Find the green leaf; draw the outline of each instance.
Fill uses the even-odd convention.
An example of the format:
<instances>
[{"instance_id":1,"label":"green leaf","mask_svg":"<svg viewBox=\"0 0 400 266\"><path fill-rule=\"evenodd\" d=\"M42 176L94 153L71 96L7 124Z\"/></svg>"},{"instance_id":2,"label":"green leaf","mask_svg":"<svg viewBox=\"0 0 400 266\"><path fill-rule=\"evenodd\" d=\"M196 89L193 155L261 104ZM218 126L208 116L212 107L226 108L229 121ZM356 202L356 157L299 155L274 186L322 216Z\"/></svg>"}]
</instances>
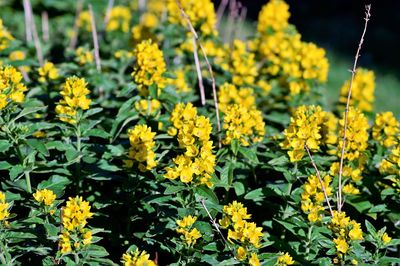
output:
<instances>
[{"instance_id":1,"label":"green leaf","mask_svg":"<svg viewBox=\"0 0 400 266\"><path fill-rule=\"evenodd\" d=\"M250 192L246 194L244 198L247 200L252 200L256 202L257 201L262 201L264 198L264 194L262 190L262 188L258 188L258 189L251 191Z\"/></svg>"},{"instance_id":2,"label":"green leaf","mask_svg":"<svg viewBox=\"0 0 400 266\"><path fill-rule=\"evenodd\" d=\"M9 172L10 179L13 180L18 176L24 172L24 167L21 165L17 165L13 167L12 167L10 171Z\"/></svg>"},{"instance_id":3,"label":"green leaf","mask_svg":"<svg viewBox=\"0 0 400 266\"><path fill-rule=\"evenodd\" d=\"M58 234L60 230L58 227L52 224L47 223L45 224L44 225L44 226L46 230L48 236L53 237L58 236Z\"/></svg>"},{"instance_id":4,"label":"green leaf","mask_svg":"<svg viewBox=\"0 0 400 266\"><path fill-rule=\"evenodd\" d=\"M233 185L236 195L239 196L243 195L245 192L245 187L243 183L239 182L234 182Z\"/></svg>"},{"instance_id":5,"label":"green leaf","mask_svg":"<svg viewBox=\"0 0 400 266\"><path fill-rule=\"evenodd\" d=\"M60 195L62 195L64 190L67 185L71 183L71 181L67 178L63 176L57 175L53 175L53 176L49 178L49 179L38 184L37 188L40 189L48 189L52 190L55 194Z\"/></svg>"},{"instance_id":6,"label":"green leaf","mask_svg":"<svg viewBox=\"0 0 400 266\"><path fill-rule=\"evenodd\" d=\"M374 238L378 238L378 235L376 230L374 226L367 220L365 220L365 225L367 229L367 233L368 231Z\"/></svg>"},{"instance_id":7,"label":"green leaf","mask_svg":"<svg viewBox=\"0 0 400 266\"><path fill-rule=\"evenodd\" d=\"M240 146L239 143L237 139L233 139L231 142L231 150L236 157Z\"/></svg>"},{"instance_id":8,"label":"green leaf","mask_svg":"<svg viewBox=\"0 0 400 266\"><path fill-rule=\"evenodd\" d=\"M218 204L218 198L215 194L210 188L203 186L199 186L195 188L195 192L199 195L208 200L212 202L213 203Z\"/></svg>"},{"instance_id":9,"label":"green leaf","mask_svg":"<svg viewBox=\"0 0 400 266\"><path fill-rule=\"evenodd\" d=\"M107 132L101 129L92 129L87 131L86 131L83 136L86 137L97 137L101 138L106 139L110 137L110 134Z\"/></svg>"},{"instance_id":10,"label":"green leaf","mask_svg":"<svg viewBox=\"0 0 400 266\"><path fill-rule=\"evenodd\" d=\"M256 152L250 148L240 146L238 151L247 159L251 162L255 163L259 163L259 161L257 157Z\"/></svg>"},{"instance_id":11,"label":"green leaf","mask_svg":"<svg viewBox=\"0 0 400 266\"><path fill-rule=\"evenodd\" d=\"M165 195L175 194L176 193L187 189L187 187L183 186L182 186L171 185L167 186L165 191L164 192Z\"/></svg>"},{"instance_id":12,"label":"green leaf","mask_svg":"<svg viewBox=\"0 0 400 266\"><path fill-rule=\"evenodd\" d=\"M26 142L31 148L38 151L45 156L49 156L50 155L48 150L44 144L43 143L43 142L37 139L27 139Z\"/></svg>"},{"instance_id":13,"label":"green leaf","mask_svg":"<svg viewBox=\"0 0 400 266\"><path fill-rule=\"evenodd\" d=\"M289 161L286 155L282 155L284 156L281 156L277 158L271 159L273 160L268 161L268 165L269 164L272 166L282 166L287 165L287 164Z\"/></svg>"},{"instance_id":14,"label":"green leaf","mask_svg":"<svg viewBox=\"0 0 400 266\"><path fill-rule=\"evenodd\" d=\"M23 117L28 115L32 113L36 113L41 110L45 109L47 107L26 107L28 108L24 108L15 118L10 121L12 123Z\"/></svg>"},{"instance_id":15,"label":"green leaf","mask_svg":"<svg viewBox=\"0 0 400 266\"><path fill-rule=\"evenodd\" d=\"M101 112L104 109L102 108L93 108L91 109L90 109L83 114L82 119L84 119L94 115Z\"/></svg>"},{"instance_id":16,"label":"green leaf","mask_svg":"<svg viewBox=\"0 0 400 266\"><path fill-rule=\"evenodd\" d=\"M0 152L4 152L8 151L8 150L11 146L10 142L7 140L0 140Z\"/></svg>"},{"instance_id":17,"label":"green leaf","mask_svg":"<svg viewBox=\"0 0 400 266\"><path fill-rule=\"evenodd\" d=\"M158 98L158 89L156 84L153 84L149 86L149 94L151 98L156 99Z\"/></svg>"}]
</instances>

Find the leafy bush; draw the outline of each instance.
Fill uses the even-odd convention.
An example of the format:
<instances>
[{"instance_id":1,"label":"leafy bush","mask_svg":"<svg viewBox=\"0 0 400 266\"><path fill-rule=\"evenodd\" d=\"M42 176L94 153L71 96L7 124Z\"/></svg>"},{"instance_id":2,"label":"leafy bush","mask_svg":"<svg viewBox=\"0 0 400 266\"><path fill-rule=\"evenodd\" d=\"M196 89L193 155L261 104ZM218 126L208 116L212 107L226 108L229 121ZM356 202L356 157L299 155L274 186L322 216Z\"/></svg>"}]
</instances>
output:
<instances>
[{"instance_id":1,"label":"leafy bush","mask_svg":"<svg viewBox=\"0 0 400 266\"><path fill-rule=\"evenodd\" d=\"M399 219L400 187L400 123L392 112L373 113L375 83L372 70L358 69L353 82L345 81L335 109L328 111L320 96L325 92L329 66L324 49L304 41L289 20L289 6L282 0L271 0L261 9L256 33L248 40L234 39L224 44L217 32L218 17L210 0L148 1L146 6L138 6L136 1L121 1L109 10L103 1L93 1L94 17L86 5L74 7L75 1L32 1L34 12L48 11L42 17L43 28L29 22L29 7L27 29L22 23L24 11L17 1L2 5L0 25L0 172L0 261L2 265L58 265L168 265L290 265L295 264L314 265L394 265L400 263ZM350 85L353 92L350 109L345 108Z\"/></svg>"}]
</instances>

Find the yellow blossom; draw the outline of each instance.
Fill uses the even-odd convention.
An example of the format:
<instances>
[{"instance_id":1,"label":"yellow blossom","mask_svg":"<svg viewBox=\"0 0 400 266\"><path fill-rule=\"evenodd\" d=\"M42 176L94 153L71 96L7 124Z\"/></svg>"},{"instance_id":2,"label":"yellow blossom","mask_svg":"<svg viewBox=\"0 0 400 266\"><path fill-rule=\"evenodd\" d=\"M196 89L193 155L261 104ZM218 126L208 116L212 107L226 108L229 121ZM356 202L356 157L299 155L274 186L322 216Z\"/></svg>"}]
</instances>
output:
<instances>
[{"instance_id":1,"label":"yellow blossom","mask_svg":"<svg viewBox=\"0 0 400 266\"><path fill-rule=\"evenodd\" d=\"M2 51L8 48L10 43L10 41L14 40L14 38L8 30L3 24L3 20L1 18L0 20L0 51Z\"/></svg>"},{"instance_id":2,"label":"yellow blossom","mask_svg":"<svg viewBox=\"0 0 400 266\"><path fill-rule=\"evenodd\" d=\"M10 204L6 202L6 197L4 192L0 191L0 226L1 224L2 223L7 224L7 219L10 215L9 210L11 206Z\"/></svg>"},{"instance_id":3,"label":"yellow blossom","mask_svg":"<svg viewBox=\"0 0 400 266\"><path fill-rule=\"evenodd\" d=\"M391 241L392 239L386 232L384 233L383 234L381 238L384 244L384 245L388 245Z\"/></svg>"},{"instance_id":4,"label":"yellow blossom","mask_svg":"<svg viewBox=\"0 0 400 266\"><path fill-rule=\"evenodd\" d=\"M343 254L347 253L347 252L349 248L349 246L345 239L342 237L337 237L339 238L335 238L333 241L336 245L336 247L337 251L343 253Z\"/></svg>"},{"instance_id":5,"label":"yellow blossom","mask_svg":"<svg viewBox=\"0 0 400 266\"><path fill-rule=\"evenodd\" d=\"M244 260L246 258L247 254L247 253L246 249L241 246L236 250L236 258L240 261Z\"/></svg>"},{"instance_id":6,"label":"yellow blossom","mask_svg":"<svg viewBox=\"0 0 400 266\"><path fill-rule=\"evenodd\" d=\"M37 190L33 195L34 199L38 202L40 203L44 203L44 205L48 206L52 205L52 204L56 198L56 196L52 190L44 189L42 190Z\"/></svg>"},{"instance_id":7,"label":"yellow blossom","mask_svg":"<svg viewBox=\"0 0 400 266\"><path fill-rule=\"evenodd\" d=\"M238 89L235 85L229 83L225 83L220 86L218 93L218 98L219 108L222 112L226 112L229 105L235 103L239 105L248 109L255 108L255 95L253 89L249 88L242 88Z\"/></svg>"},{"instance_id":8,"label":"yellow blossom","mask_svg":"<svg viewBox=\"0 0 400 266\"><path fill-rule=\"evenodd\" d=\"M400 124L392 112L383 112L381 113L377 113L374 124L372 128L372 136L374 140L378 141L379 144L387 148L394 146L397 142L397 138L400 132Z\"/></svg>"},{"instance_id":9,"label":"yellow blossom","mask_svg":"<svg viewBox=\"0 0 400 266\"><path fill-rule=\"evenodd\" d=\"M286 252L279 256L275 265L279 266L283 266L290 265L294 264L294 260L293 259L290 255L290 254Z\"/></svg>"},{"instance_id":10,"label":"yellow blossom","mask_svg":"<svg viewBox=\"0 0 400 266\"><path fill-rule=\"evenodd\" d=\"M285 30L288 26L288 20L290 16L289 7L284 1L280 0L270 0L267 4L263 6L259 14L257 28L258 32L262 34L271 29L275 31L280 31Z\"/></svg>"},{"instance_id":11,"label":"yellow blossom","mask_svg":"<svg viewBox=\"0 0 400 266\"><path fill-rule=\"evenodd\" d=\"M83 65L93 63L94 61L93 53L86 48L82 47L78 47L75 52L76 59L78 63L78 64Z\"/></svg>"},{"instance_id":12,"label":"yellow blossom","mask_svg":"<svg viewBox=\"0 0 400 266\"><path fill-rule=\"evenodd\" d=\"M124 266L156 266L155 262L149 259L150 255L145 251L139 251L137 248L135 251L131 251L124 254L123 254L122 258L122 262Z\"/></svg>"},{"instance_id":13,"label":"yellow blossom","mask_svg":"<svg viewBox=\"0 0 400 266\"><path fill-rule=\"evenodd\" d=\"M142 99L135 103L135 109L141 114L145 116L154 115L156 114L161 107L161 102L155 99L150 100Z\"/></svg>"},{"instance_id":14,"label":"yellow blossom","mask_svg":"<svg viewBox=\"0 0 400 266\"><path fill-rule=\"evenodd\" d=\"M13 102L18 103L22 103L25 97L24 93L27 89L22 82L22 74L15 68L11 66L0 66L0 110L4 109L9 103Z\"/></svg>"},{"instance_id":15,"label":"yellow blossom","mask_svg":"<svg viewBox=\"0 0 400 266\"><path fill-rule=\"evenodd\" d=\"M117 31L119 30L126 33L129 31L129 26L131 18L131 12L128 7L122 6L114 6L111 10L109 16L110 16L107 24L106 25L106 31Z\"/></svg>"},{"instance_id":16,"label":"yellow blossom","mask_svg":"<svg viewBox=\"0 0 400 266\"><path fill-rule=\"evenodd\" d=\"M44 83L53 80L57 79L59 76L58 70L53 63L46 61L43 66L38 69L39 76L40 76L38 80L40 81L38 82Z\"/></svg>"},{"instance_id":17,"label":"yellow blossom","mask_svg":"<svg viewBox=\"0 0 400 266\"><path fill-rule=\"evenodd\" d=\"M87 10L86 10L80 13L78 20L78 27L88 32L90 32L92 31L91 24L91 16L89 11Z\"/></svg>"}]
</instances>

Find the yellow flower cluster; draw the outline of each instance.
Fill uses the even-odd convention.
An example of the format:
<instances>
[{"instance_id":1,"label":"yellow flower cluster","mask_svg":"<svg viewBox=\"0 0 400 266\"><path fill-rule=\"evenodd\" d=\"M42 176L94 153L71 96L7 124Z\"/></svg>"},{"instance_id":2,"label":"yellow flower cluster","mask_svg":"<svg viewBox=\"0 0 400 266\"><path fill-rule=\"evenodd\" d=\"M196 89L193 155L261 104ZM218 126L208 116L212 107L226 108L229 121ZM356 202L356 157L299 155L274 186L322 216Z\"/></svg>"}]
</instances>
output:
<instances>
[{"instance_id":1,"label":"yellow flower cluster","mask_svg":"<svg viewBox=\"0 0 400 266\"><path fill-rule=\"evenodd\" d=\"M143 13L140 18L140 24L136 25L131 28L131 34L133 42L133 44L135 44L139 43L144 40L150 39L156 42L157 36L153 33L153 29L158 25L159 21L158 17L162 15L160 14L155 13L148 11L150 12Z\"/></svg>"},{"instance_id":2,"label":"yellow flower cluster","mask_svg":"<svg viewBox=\"0 0 400 266\"><path fill-rule=\"evenodd\" d=\"M223 207L223 218L218 221L221 227L228 230L228 236L227 238L232 244L235 240L240 246L236 251L236 256L239 260L243 260L247 258L248 251L251 249L258 248L260 247L260 242L263 236L262 228L257 226L254 222L247 221L251 218L251 215L247 213L247 208L243 204L233 200L233 202ZM252 265L259 265L257 254L254 251L249 258L249 263Z\"/></svg>"},{"instance_id":3,"label":"yellow flower cluster","mask_svg":"<svg viewBox=\"0 0 400 266\"><path fill-rule=\"evenodd\" d=\"M147 116L151 115L155 115L161 107L161 102L155 99L142 99L135 103L135 109L142 115Z\"/></svg>"},{"instance_id":4,"label":"yellow flower cluster","mask_svg":"<svg viewBox=\"0 0 400 266\"><path fill-rule=\"evenodd\" d=\"M384 245L387 245L391 242L392 238L385 232L384 232L381 237L382 241Z\"/></svg>"},{"instance_id":5,"label":"yellow flower cluster","mask_svg":"<svg viewBox=\"0 0 400 266\"><path fill-rule=\"evenodd\" d=\"M56 196L52 190L44 189L40 190L37 190L33 195L34 198L37 202L42 203L47 206L51 206L56 198Z\"/></svg>"},{"instance_id":6,"label":"yellow flower cluster","mask_svg":"<svg viewBox=\"0 0 400 266\"><path fill-rule=\"evenodd\" d=\"M263 34L271 30L278 32L286 29L289 25L288 20L290 16L289 7L284 1L280 0L270 0L269 3L263 6L259 14L258 21L257 29L259 33Z\"/></svg>"},{"instance_id":7,"label":"yellow flower cluster","mask_svg":"<svg viewBox=\"0 0 400 266\"><path fill-rule=\"evenodd\" d=\"M348 114L348 120L346 134L346 139L345 154L344 158L350 161L354 161L360 158L363 152L367 149L368 145L368 129L369 127L368 120L362 112L356 108L350 107ZM339 135L338 154L340 157L341 150L343 145L344 123L344 114L343 117L339 122L341 130Z\"/></svg>"},{"instance_id":8,"label":"yellow flower cluster","mask_svg":"<svg viewBox=\"0 0 400 266\"><path fill-rule=\"evenodd\" d=\"M180 220L177 220L176 222L178 226L177 230L176 228L177 233L181 234L183 239L188 246L191 246L195 244L197 240L201 237L201 233L200 232L197 228L193 228L193 225L197 219L197 218L198 217L189 215L184 217Z\"/></svg>"},{"instance_id":9,"label":"yellow flower cluster","mask_svg":"<svg viewBox=\"0 0 400 266\"><path fill-rule=\"evenodd\" d=\"M326 82L329 67L329 63L325 56L325 50L312 43L302 42L301 35L292 30L287 30L289 27L288 19L290 15L287 4L283 1L279 0L274 0L266 4L260 13L258 24L259 37L251 42L251 47L253 51L257 52L266 63L261 71L274 77L279 75L281 84L288 88L290 95L295 95L301 92L308 92L310 88L308 84L309 79L322 83Z\"/></svg>"},{"instance_id":10,"label":"yellow flower cluster","mask_svg":"<svg viewBox=\"0 0 400 266\"><path fill-rule=\"evenodd\" d=\"M322 132L321 127L323 126L325 117L325 112L323 112L320 106L313 106L315 105L307 106L304 105L297 108L293 116L291 117L291 121L287 129L284 130L285 141L279 145L284 149L290 150L288 152L291 162L295 162L301 160L305 154L305 144L311 151L315 151L319 150L322 138Z\"/></svg>"},{"instance_id":11,"label":"yellow flower cluster","mask_svg":"<svg viewBox=\"0 0 400 266\"><path fill-rule=\"evenodd\" d=\"M229 105L233 104L237 104L248 109L254 108L256 102L254 93L253 89L249 88L242 88L238 89L235 85L229 83L225 83L219 87L218 96L219 109L223 112L227 111Z\"/></svg>"},{"instance_id":12,"label":"yellow flower cluster","mask_svg":"<svg viewBox=\"0 0 400 266\"><path fill-rule=\"evenodd\" d=\"M8 224L7 219L10 215L9 211L10 207L11 207L9 203L6 202L6 197L4 192L0 191L0 225L5 224L3 225L7 225Z\"/></svg>"},{"instance_id":13,"label":"yellow flower cluster","mask_svg":"<svg viewBox=\"0 0 400 266\"><path fill-rule=\"evenodd\" d=\"M216 26L217 20L214 8L212 1L208 0L180 0L183 9L188 16L195 30L200 32L204 36L213 35L217 35ZM180 9L175 0L169 0L167 5L168 15L168 19L170 23L182 25L186 27L187 21L182 17Z\"/></svg>"},{"instance_id":14,"label":"yellow flower cluster","mask_svg":"<svg viewBox=\"0 0 400 266\"><path fill-rule=\"evenodd\" d=\"M349 177L348 183L343 186L343 193L355 195L360 193L359 189L355 187L355 183L359 182L363 177L362 178L362 173L365 167L365 158L363 157L352 165L345 165L343 166L343 170L342 177L348 179ZM333 162L330 168L330 175L332 176L336 176L339 174L339 170L340 166L339 162Z\"/></svg>"},{"instance_id":15,"label":"yellow flower cluster","mask_svg":"<svg viewBox=\"0 0 400 266\"><path fill-rule=\"evenodd\" d=\"M78 27L84 30L85 31L90 32L92 31L91 24L91 16L89 11L87 10L80 12L80 14L78 20Z\"/></svg>"},{"instance_id":16,"label":"yellow flower cluster","mask_svg":"<svg viewBox=\"0 0 400 266\"><path fill-rule=\"evenodd\" d=\"M146 40L137 45L134 51L134 54L136 58L136 64L133 71L132 75L135 82L138 86L139 91L142 96L148 96L148 87L154 84L157 85L157 89L164 89L166 80L162 75L166 72L166 64L163 57L163 52L159 49L157 44L152 42L151 40Z\"/></svg>"},{"instance_id":17,"label":"yellow flower cluster","mask_svg":"<svg viewBox=\"0 0 400 266\"><path fill-rule=\"evenodd\" d=\"M232 77L232 83L239 86L242 85L253 85L256 77L258 73L257 74L257 69L255 59L255 54L247 51L246 48L246 44L242 41L237 39L233 41L233 46L230 53L228 64L223 64L222 67L226 66L225 69L231 73Z\"/></svg>"},{"instance_id":18,"label":"yellow flower cluster","mask_svg":"<svg viewBox=\"0 0 400 266\"><path fill-rule=\"evenodd\" d=\"M117 59L125 60L129 60L133 57L133 53L129 51L125 50L124 50L120 49L122 50L118 50L114 53L114 57Z\"/></svg>"},{"instance_id":19,"label":"yellow flower cluster","mask_svg":"<svg viewBox=\"0 0 400 266\"><path fill-rule=\"evenodd\" d=\"M366 69L358 68L356 72L352 85L352 93L350 101L350 105L356 107L362 112L366 111L368 112L372 111L373 107L375 86L375 77L374 72ZM339 102L342 106L345 106L347 101L348 92L350 85L350 80L347 80L343 85L341 89L340 95Z\"/></svg>"},{"instance_id":20,"label":"yellow flower cluster","mask_svg":"<svg viewBox=\"0 0 400 266\"><path fill-rule=\"evenodd\" d=\"M9 59L14 62L15 61L21 61L26 59L26 53L24 51L20 50L18 50L11 52L9 55ZM22 71L28 72L30 71L30 67L25 65L17 67Z\"/></svg>"},{"instance_id":21,"label":"yellow flower cluster","mask_svg":"<svg viewBox=\"0 0 400 266\"><path fill-rule=\"evenodd\" d=\"M290 254L286 252L287 253L284 253L278 257L276 262L275 265L278 266L283 266L292 265L294 264L294 260L293 259L290 255Z\"/></svg>"},{"instance_id":22,"label":"yellow flower cluster","mask_svg":"<svg viewBox=\"0 0 400 266\"><path fill-rule=\"evenodd\" d=\"M190 92L191 90L191 89L186 81L185 74L186 73L185 70L181 69L177 69L179 70L175 70L174 73L176 77L175 79L169 79L169 84L175 86L177 94L178 93L183 93Z\"/></svg>"},{"instance_id":23,"label":"yellow flower cluster","mask_svg":"<svg viewBox=\"0 0 400 266\"><path fill-rule=\"evenodd\" d=\"M203 184L212 187L211 176L214 172L216 157L213 153L213 143L210 139L210 136L212 129L209 119L204 116L198 116L196 107L194 107L191 102L186 104L180 103L175 106L175 107L171 115L170 121L172 122L173 127L169 128L168 133L171 135L176 135L179 143L180 148L185 149L184 154L179 155L173 159L174 165L173 167L167 167L165 177L171 180L175 179L179 177L181 182L185 183L189 183L193 181L197 184Z\"/></svg>"},{"instance_id":24,"label":"yellow flower cluster","mask_svg":"<svg viewBox=\"0 0 400 266\"><path fill-rule=\"evenodd\" d=\"M39 82L44 83L53 80L57 79L59 76L58 70L52 62L48 62L46 61L43 66L38 69L39 77Z\"/></svg>"},{"instance_id":25,"label":"yellow flower cluster","mask_svg":"<svg viewBox=\"0 0 400 266\"><path fill-rule=\"evenodd\" d=\"M127 33L129 30L129 26L131 19L131 12L128 7L122 6L116 6L111 9L109 20L106 26L106 31L116 31L120 30L123 32Z\"/></svg>"},{"instance_id":26,"label":"yellow flower cluster","mask_svg":"<svg viewBox=\"0 0 400 266\"><path fill-rule=\"evenodd\" d=\"M82 47L78 47L75 52L76 59L75 59L79 65L83 65L93 63L94 61L93 53L89 50L86 48Z\"/></svg>"},{"instance_id":27,"label":"yellow flower cluster","mask_svg":"<svg viewBox=\"0 0 400 266\"><path fill-rule=\"evenodd\" d=\"M308 220L313 223L317 222L322 220L323 216L321 212L325 211L324 207L325 198L323 190L320 182L317 176L313 175L310 175L307 180L307 181L303 186L303 191L301 195L301 208L304 213L308 214ZM332 189L330 186L332 179L328 174L322 178L322 181L328 197L332 195Z\"/></svg>"},{"instance_id":28,"label":"yellow flower cluster","mask_svg":"<svg viewBox=\"0 0 400 266\"><path fill-rule=\"evenodd\" d=\"M383 174L391 175L395 175L396 176L390 178L391 184L392 187L398 192L400 192L400 144L398 144L395 146L390 150L388 155L386 155L386 158L382 159L382 160L379 165L379 172Z\"/></svg>"},{"instance_id":29,"label":"yellow flower cluster","mask_svg":"<svg viewBox=\"0 0 400 266\"><path fill-rule=\"evenodd\" d=\"M240 144L244 146L248 146L252 143L260 142L263 140L265 133L265 124L263 120L261 111L254 108L249 109L238 104L233 104L228 106L224 114L223 127L225 131L225 136L221 143L228 145L234 140L238 140Z\"/></svg>"},{"instance_id":30,"label":"yellow flower cluster","mask_svg":"<svg viewBox=\"0 0 400 266\"><path fill-rule=\"evenodd\" d=\"M84 78L79 78L74 76L72 77L68 77L65 82L60 93L63 98L59 102L55 109L56 112L59 116L61 121L66 122L71 124L75 124L78 118L77 115L79 110L88 110L91 103L91 100L87 96L90 92L87 88L87 84Z\"/></svg>"},{"instance_id":31,"label":"yellow flower cluster","mask_svg":"<svg viewBox=\"0 0 400 266\"><path fill-rule=\"evenodd\" d=\"M335 243L339 258L340 258L347 253L351 245L351 241L359 240L363 240L363 233L360 224L346 216L345 212L340 212L334 211L333 216L329 225L329 229L331 230L335 237L333 241Z\"/></svg>"},{"instance_id":32,"label":"yellow flower cluster","mask_svg":"<svg viewBox=\"0 0 400 266\"><path fill-rule=\"evenodd\" d=\"M70 197L67 202L65 207L63 207L61 213L62 213L61 222L62 220L63 231L60 237L60 244L61 253L67 253L71 252L73 248L78 249L80 248L82 244L85 246L90 244L92 239L92 232L88 229L84 227L87 225L87 219L91 218L94 214L90 212L91 206L90 208L89 202L83 200L82 197L77 196L74 198ZM73 242L73 245L70 243Z\"/></svg>"},{"instance_id":33,"label":"yellow flower cluster","mask_svg":"<svg viewBox=\"0 0 400 266\"><path fill-rule=\"evenodd\" d=\"M143 172L149 170L153 169L158 164L155 160L156 155L154 151L155 145L154 138L156 133L151 131L151 128L146 125L137 125L133 128L128 130L128 134L131 147L130 147L128 155L129 159L124 161L126 167L132 167L134 163L138 163L139 170Z\"/></svg>"},{"instance_id":34,"label":"yellow flower cluster","mask_svg":"<svg viewBox=\"0 0 400 266\"><path fill-rule=\"evenodd\" d=\"M123 254L122 259L122 264L125 266L156 266L157 264L153 261L149 259L150 255L145 251L139 251L137 248L134 252L132 251Z\"/></svg>"},{"instance_id":35,"label":"yellow flower cluster","mask_svg":"<svg viewBox=\"0 0 400 266\"><path fill-rule=\"evenodd\" d=\"M23 83L21 83L22 78L22 74L15 68L11 66L0 66L0 110L4 109L10 102L21 103L23 102L25 97L24 93L27 89Z\"/></svg>"},{"instance_id":36,"label":"yellow flower cluster","mask_svg":"<svg viewBox=\"0 0 400 266\"><path fill-rule=\"evenodd\" d=\"M392 112L383 112L381 113L377 113L374 124L372 128L372 135L373 139L377 141L381 145L387 148L394 146L398 143L398 136L400 132L400 124Z\"/></svg>"},{"instance_id":37,"label":"yellow flower cluster","mask_svg":"<svg viewBox=\"0 0 400 266\"><path fill-rule=\"evenodd\" d=\"M14 38L8 30L3 24L3 20L1 19L0 19L0 51L2 51L8 48L9 46L10 41L14 40Z\"/></svg>"}]
</instances>

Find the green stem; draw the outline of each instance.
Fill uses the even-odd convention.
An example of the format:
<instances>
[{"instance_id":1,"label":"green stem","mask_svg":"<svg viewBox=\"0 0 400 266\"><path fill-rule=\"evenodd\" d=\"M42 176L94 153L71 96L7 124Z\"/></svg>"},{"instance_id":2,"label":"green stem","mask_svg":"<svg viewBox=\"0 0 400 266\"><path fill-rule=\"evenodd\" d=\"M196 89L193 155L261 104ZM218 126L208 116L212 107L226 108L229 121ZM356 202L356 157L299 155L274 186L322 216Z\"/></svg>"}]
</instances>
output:
<instances>
[{"instance_id":1,"label":"green stem","mask_svg":"<svg viewBox=\"0 0 400 266\"><path fill-rule=\"evenodd\" d=\"M29 171L24 171L25 178L26 182L27 190L30 194L32 193L32 189L30 177ZM16 145L15 148L16 152L21 164L23 165L24 163L24 159L20 148L18 144L14 144Z\"/></svg>"},{"instance_id":2,"label":"green stem","mask_svg":"<svg viewBox=\"0 0 400 266\"><path fill-rule=\"evenodd\" d=\"M313 225L311 224L310 228L309 226L308 235L308 241L306 249L306 254L309 254L310 250L311 242L312 233Z\"/></svg>"},{"instance_id":3,"label":"green stem","mask_svg":"<svg viewBox=\"0 0 400 266\"><path fill-rule=\"evenodd\" d=\"M79 154L81 151L81 133L80 124L78 121L76 131L75 130L76 135L76 148ZM80 156L76 164L76 172L77 188L81 187L80 186L81 176L81 161Z\"/></svg>"}]
</instances>

